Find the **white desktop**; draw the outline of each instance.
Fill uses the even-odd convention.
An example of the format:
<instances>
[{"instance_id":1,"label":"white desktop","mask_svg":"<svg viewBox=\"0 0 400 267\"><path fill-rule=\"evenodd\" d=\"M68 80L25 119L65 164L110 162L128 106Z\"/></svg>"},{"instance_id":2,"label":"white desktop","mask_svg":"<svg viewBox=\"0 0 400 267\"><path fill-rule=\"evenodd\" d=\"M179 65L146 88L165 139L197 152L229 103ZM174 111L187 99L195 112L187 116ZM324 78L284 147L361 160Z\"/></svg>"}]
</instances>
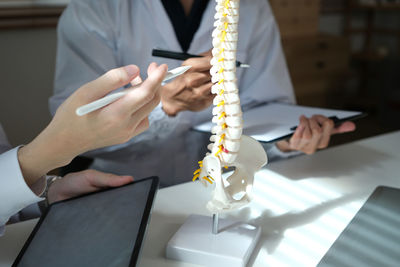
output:
<instances>
[{"instance_id":1,"label":"white desktop","mask_svg":"<svg viewBox=\"0 0 400 267\"><path fill-rule=\"evenodd\" d=\"M251 204L238 211L222 216L233 220L243 221L262 227L262 233L247 266L261 267L270 266L315 266L320 260L376 187L382 185L400 188L400 131L324 150L310 156L301 156L278 162L271 163L256 174L254 198ZM210 199L211 188L204 188L193 182L189 182L160 190L157 196L142 253L140 266L165 267L189 267L202 266L167 259L165 253L167 243L192 213L209 216L205 204ZM22 247L37 220L33 220L7 226L5 236L0 238L0 266L10 266Z\"/></svg>"}]
</instances>

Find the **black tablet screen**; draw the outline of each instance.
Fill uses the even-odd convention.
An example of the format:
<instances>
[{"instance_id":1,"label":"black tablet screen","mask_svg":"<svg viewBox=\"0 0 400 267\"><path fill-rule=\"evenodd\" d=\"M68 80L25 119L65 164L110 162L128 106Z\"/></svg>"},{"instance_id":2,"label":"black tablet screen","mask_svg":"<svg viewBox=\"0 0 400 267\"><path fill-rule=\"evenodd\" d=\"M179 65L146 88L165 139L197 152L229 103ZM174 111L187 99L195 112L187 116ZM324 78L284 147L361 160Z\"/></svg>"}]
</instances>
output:
<instances>
[{"instance_id":1,"label":"black tablet screen","mask_svg":"<svg viewBox=\"0 0 400 267\"><path fill-rule=\"evenodd\" d=\"M45 216L41 220L17 259L16 266L124 266L135 265L150 211L156 187L155 178L143 180L121 187L54 204L50 208Z\"/></svg>"},{"instance_id":2,"label":"black tablet screen","mask_svg":"<svg viewBox=\"0 0 400 267\"><path fill-rule=\"evenodd\" d=\"M385 187L378 187L344 230L317 266L352 266L400 266L400 189Z\"/></svg>"}]
</instances>

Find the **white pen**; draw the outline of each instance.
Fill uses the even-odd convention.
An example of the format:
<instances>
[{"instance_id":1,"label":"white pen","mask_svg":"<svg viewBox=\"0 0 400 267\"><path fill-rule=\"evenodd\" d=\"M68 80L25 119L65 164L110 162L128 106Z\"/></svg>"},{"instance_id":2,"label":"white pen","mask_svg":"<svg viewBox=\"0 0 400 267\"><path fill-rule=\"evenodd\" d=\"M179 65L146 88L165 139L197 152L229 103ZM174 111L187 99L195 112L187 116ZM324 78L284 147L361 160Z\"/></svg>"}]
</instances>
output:
<instances>
[{"instance_id":1,"label":"white pen","mask_svg":"<svg viewBox=\"0 0 400 267\"><path fill-rule=\"evenodd\" d=\"M122 92L113 93L102 98L85 105L82 106L76 109L76 113L78 116L82 116L99 109L117 100L128 93L127 91L120 91ZM181 75L191 68L191 66L182 66L171 70L167 72L163 82L165 82L174 78ZM134 85L137 86L139 85Z\"/></svg>"}]
</instances>

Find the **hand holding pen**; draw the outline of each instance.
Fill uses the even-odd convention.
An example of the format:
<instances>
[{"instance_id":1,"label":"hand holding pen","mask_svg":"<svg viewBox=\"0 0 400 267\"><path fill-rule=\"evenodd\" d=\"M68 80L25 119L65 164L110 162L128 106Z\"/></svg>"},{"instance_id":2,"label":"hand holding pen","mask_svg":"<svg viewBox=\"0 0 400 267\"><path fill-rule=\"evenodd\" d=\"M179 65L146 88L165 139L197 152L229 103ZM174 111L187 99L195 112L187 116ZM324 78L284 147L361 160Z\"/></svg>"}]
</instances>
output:
<instances>
[{"instance_id":1,"label":"hand holding pen","mask_svg":"<svg viewBox=\"0 0 400 267\"><path fill-rule=\"evenodd\" d=\"M126 89L120 92L113 93L82 106L76 109L76 114L79 116L83 116L87 114L102 108L116 101L126 95L131 91L136 88L141 86L142 82L137 83L139 84L134 84L131 82L132 87L130 89ZM191 66L182 66L169 71L168 70L162 82L170 81L169 80L173 79L178 76L181 75L191 68ZM141 81L140 77L136 77L140 79Z\"/></svg>"},{"instance_id":2,"label":"hand holding pen","mask_svg":"<svg viewBox=\"0 0 400 267\"><path fill-rule=\"evenodd\" d=\"M149 125L148 117L151 111L159 104L161 84L166 75L167 68L165 64L158 66L154 62L148 66L148 78L137 87L128 92L125 96L95 112L91 112L84 116L76 116L76 108L102 98L117 89L136 81L140 74L139 67L131 65L111 70L95 80L84 85L73 93L57 110L55 116L45 130L27 146L23 147L29 159L33 159L33 165L37 166L36 157L47 163L35 174L44 173L52 169L66 165L76 156L85 152L99 148L123 143L147 129Z\"/></svg>"},{"instance_id":3,"label":"hand holding pen","mask_svg":"<svg viewBox=\"0 0 400 267\"><path fill-rule=\"evenodd\" d=\"M210 106L215 96L211 92L212 85L210 72L211 66L210 62L212 57L211 51L201 54L201 57L187 58L182 64L183 67L189 65L193 67L185 73L173 81L165 85L161 91L161 99L163 110L170 116L174 116L183 111L200 111Z\"/></svg>"}]
</instances>

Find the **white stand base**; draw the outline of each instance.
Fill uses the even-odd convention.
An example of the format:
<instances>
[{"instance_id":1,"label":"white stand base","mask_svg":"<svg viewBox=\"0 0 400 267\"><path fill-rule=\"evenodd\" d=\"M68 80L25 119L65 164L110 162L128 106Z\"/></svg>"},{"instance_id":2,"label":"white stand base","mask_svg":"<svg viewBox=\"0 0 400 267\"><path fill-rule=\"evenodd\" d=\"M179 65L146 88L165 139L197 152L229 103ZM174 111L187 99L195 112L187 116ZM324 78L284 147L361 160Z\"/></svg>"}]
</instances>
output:
<instances>
[{"instance_id":1,"label":"white stand base","mask_svg":"<svg viewBox=\"0 0 400 267\"><path fill-rule=\"evenodd\" d=\"M175 234L167 244L166 253L167 258L207 266L214 266L245 267L259 239L261 232L261 228L251 225L224 219L219 219L219 230L218 234L212 234L212 216L191 215L187 220Z\"/></svg>"}]
</instances>

